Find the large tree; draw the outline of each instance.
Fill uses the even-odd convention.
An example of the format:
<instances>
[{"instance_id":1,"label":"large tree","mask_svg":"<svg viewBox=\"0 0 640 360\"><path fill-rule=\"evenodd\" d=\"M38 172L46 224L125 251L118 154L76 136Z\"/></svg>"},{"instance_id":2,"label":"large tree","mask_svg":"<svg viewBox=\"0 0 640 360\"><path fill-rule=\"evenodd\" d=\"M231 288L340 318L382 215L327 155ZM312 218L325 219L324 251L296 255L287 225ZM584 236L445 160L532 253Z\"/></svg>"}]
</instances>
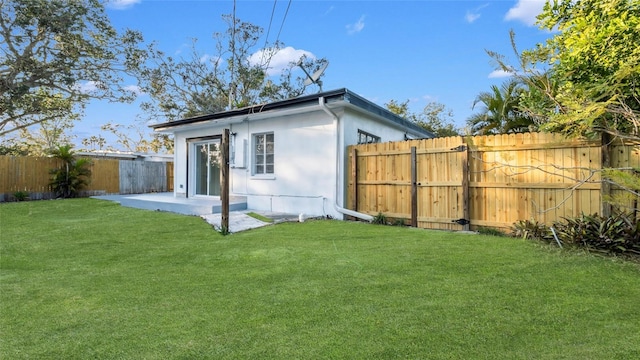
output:
<instances>
[{"instance_id":1,"label":"large tree","mask_svg":"<svg viewBox=\"0 0 640 360\"><path fill-rule=\"evenodd\" d=\"M44 122L62 118L77 119L87 101L92 98L126 101L130 100L136 95L122 86L122 79L126 70L140 60L142 51L136 47L143 40L138 32L127 30L121 35L112 27L101 2L97 0L0 0L0 98L0 136Z\"/></svg>"},{"instance_id":2,"label":"large tree","mask_svg":"<svg viewBox=\"0 0 640 360\"><path fill-rule=\"evenodd\" d=\"M523 94L523 105L530 114L534 114L542 130L562 133L568 136L602 137L606 144L612 139L617 138L632 144L640 144L640 46L640 0L555 0L546 2L542 13L538 17L539 26L553 34L547 41L521 53L516 49L513 31L511 35L513 47L520 63L516 66L508 65L501 56L495 53L488 52L502 69L510 72L528 85L529 91ZM605 169L604 181L624 189L637 200L640 195L640 169ZM634 203L626 199L617 203Z\"/></svg>"},{"instance_id":3,"label":"large tree","mask_svg":"<svg viewBox=\"0 0 640 360\"><path fill-rule=\"evenodd\" d=\"M73 136L68 133L73 127L73 120L65 117L61 117L55 119L49 120L28 128L23 128L7 136L0 140L0 147L6 149L5 153L11 155L45 156L61 146L72 142Z\"/></svg>"},{"instance_id":4,"label":"large tree","mask_svg":"<svg viewBox=\"0 0 640 360\"><path fill-rule=\"evenodd\" d=\"M549 40L521 53L516 50L513 32L512 42L520 62L517 67L506 63L500 55L490 52L501 68L512 73L528 85L531 90L526 108L542 122L541 127L545 130L564 133L571 136L598 136L603 133L625 139L640 140L640 46L640 2L636 0L557 0L547 2L542 13L537 17L540 28L554 33Z\"/></svg>"},{"instance_id":5,"label":"large tree","mask_svg":"<svg viewBox=\"0 0 640 360\"><path fill-rule=\"evenodd\" d=\"M137 68L141 89L150 96L150 100L143 103L143 108L151 120L160 121L171 121L186 117L212 113L231 108L242 107L259 103L289 98L301 95L305 89L302 78L293 76L292 71L298 62L291 63L280 75L280 79L272 79L274 75L269 73L271 59L282 49L282 44L278 43L258 48L262 43L263 28L225 14L223 18L227 25L227 31L214 34L215 46L215 55L208 55L198 50L198 42L194 40L189 54L180 57L170 56L158 49L158 44L151 44L148 49L149 58ZM321 59L315 60L301 56L300 62L310 74L327 60Z\"/></svg>"}]
</instances>

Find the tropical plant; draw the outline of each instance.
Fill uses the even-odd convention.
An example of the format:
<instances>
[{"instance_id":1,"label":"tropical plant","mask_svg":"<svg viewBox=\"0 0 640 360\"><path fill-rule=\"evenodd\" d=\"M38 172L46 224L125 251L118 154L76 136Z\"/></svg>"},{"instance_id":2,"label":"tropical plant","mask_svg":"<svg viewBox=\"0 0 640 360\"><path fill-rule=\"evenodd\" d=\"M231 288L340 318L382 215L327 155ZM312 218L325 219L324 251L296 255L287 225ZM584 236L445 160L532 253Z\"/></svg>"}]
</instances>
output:
<instances>
[{"instance_id":1,"label":"tropical plant","mask_svg":"<svg viewBox=\"0 0 640 360\"><path fill-rule=\"evenodd\" d=\"M558 223L554 225L557 230L557 235L562 242L586 248L592 251L610 253L629 253L640 255L640 223L632 215L624 213L618 213L608 217L604 217L596 214L590 215L581 214L581 216L570 218L565 218L565 222Z\"/></svg>"},{"instance_id":2,"label":"tropical plant","mask_svg":"<svg viewBox=\"0 0 640 360\"><path fill-rule=\"evenodd\" d=\"M52 177L49 184L57 198L65 198L76 197L81 189L89 184L91 173L89 167L91 163L90 159L86 158L76 158L76 157L71 145L63 145L51 151L51 155L62 162L60 168L49 170Z\"/></svg>"},{"instance_id":3,"label":"tropical plant","mask_svg":"<svg viewBox=\"0 0 640 360\"><path fill-rule=\"evenodd\" d=\"M520 220L515 223L512 227L512 231L511 236L518 237L523 239L536 240L542 240L548 242L553 241L553 237L550 229L545 224L541 223L536 220Z\"/></svg>"},{"instance_id":4,"label":"tropical plant","mask_svg":"<svg viewBox=\"0 0 640 360\"><path fill-rule=\"evenodd\" d=\"M476 98L472 107L474 110L477 104L482 104L483 108L480 112L472 115L467 121L473 135L480 135L514 133L530 131L534 124L533 120L522 112L519 105L520 100L520 96L523 92L524 88L520 82L514 79L510 79L501 85L500 87L495 85L491 86L491 91L480 93Z\"/></svg>"}]
</instances>

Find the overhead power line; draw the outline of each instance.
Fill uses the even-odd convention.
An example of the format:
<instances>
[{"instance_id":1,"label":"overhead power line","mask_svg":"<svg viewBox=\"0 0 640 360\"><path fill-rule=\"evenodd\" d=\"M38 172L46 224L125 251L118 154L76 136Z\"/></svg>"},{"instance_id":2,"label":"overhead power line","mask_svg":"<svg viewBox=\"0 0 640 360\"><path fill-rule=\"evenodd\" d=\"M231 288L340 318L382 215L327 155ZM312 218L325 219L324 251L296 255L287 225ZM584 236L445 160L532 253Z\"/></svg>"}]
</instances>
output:
<instances>
[{"instance_id":1,"label":"overhead power line","mask_svg":"<svg viewBox=\"0 0 640 360\"><path fill-rule=\"evenodd\" d=\"M286 20L291 3L291 0L289 0L284 16L279 30L278 34L276 38L276 44L279 40L279 38L281 34L284 24Z\"/></svg>"},{"instance_id":2,"label":"overhead power line","mask_svg":"<svg viewBox=\"0 0 640 360\"><path fill-rule=\"evenodd\" d=\"M266 49L268 44L268 40L270 33L271 28L277 3L277 0L274 0L274 4L273 6L271 15L268 28L267 31L264 48Z\"/></svg>"}]
</instances>

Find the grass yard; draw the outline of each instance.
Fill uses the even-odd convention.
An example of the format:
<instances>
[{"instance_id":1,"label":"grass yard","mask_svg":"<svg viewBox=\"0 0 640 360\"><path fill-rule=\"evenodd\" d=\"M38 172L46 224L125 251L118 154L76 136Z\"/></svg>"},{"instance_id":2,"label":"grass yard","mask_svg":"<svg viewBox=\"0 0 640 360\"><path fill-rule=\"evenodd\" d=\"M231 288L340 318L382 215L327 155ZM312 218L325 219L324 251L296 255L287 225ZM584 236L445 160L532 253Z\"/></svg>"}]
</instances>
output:
<instances>
[{"instance_id":1,"label":"grass yard","mask_svg":"<svg viewBox=\"0 0 640 360\"><path fill-rule=\"evenodd\" d=\"M274 225L228 236L217 234L201 218L125 208L110 202L91 199L74 199L0 204L0 358L7 359L389 359L640 359L640 268L638 264L576 252L569 252L517 239L452 233L336 221L312 221Z\"/></svg>"}]
</instances>

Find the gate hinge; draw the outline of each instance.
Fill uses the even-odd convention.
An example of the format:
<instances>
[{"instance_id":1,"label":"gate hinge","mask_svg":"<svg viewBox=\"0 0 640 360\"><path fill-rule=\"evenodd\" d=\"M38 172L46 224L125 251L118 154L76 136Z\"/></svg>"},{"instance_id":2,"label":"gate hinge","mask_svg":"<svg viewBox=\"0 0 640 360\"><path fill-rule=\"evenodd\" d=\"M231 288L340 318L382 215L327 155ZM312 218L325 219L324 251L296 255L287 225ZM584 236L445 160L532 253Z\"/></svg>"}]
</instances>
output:
<instances>
[{"instance_id":1,"label":"gate hinge","mask_svg":"<svg viewBox=\"0 0 640 360\"><path fill-rule=\"evenodd\" d=\"M452 151L462 152L466 150L467 149L466 145L462 144L464 145L460 145L454 148L449 149Z\"/></svg>"},{"instance_id":2,"label":"gate hinge","mask_svg":"<svg viewBox=\"0 0 640 360\"><path fill-rule=\"evenodd\" d=\"M461 219L453 220L451 221L453 222L463 226L466 225L470 224L470 221L466 219L462 218Z\"/></svg>"}]
</instances>

